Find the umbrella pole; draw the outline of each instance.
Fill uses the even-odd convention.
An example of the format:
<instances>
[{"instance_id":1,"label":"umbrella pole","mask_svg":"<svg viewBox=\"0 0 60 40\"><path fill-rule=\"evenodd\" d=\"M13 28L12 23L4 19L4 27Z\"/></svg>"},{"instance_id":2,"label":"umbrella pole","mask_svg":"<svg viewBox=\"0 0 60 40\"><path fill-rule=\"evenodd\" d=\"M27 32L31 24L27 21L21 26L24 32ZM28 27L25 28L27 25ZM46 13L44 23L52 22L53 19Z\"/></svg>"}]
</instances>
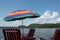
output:
<instances>
[{"instance_id":1,"label":"umbrella pole","mask_svg":"<svg viewBox=\"0 0 60 40\"><path fill-rule=\"evenodd\" d=\"M24 37L24 31L23 20L22 21L22 31Z\"/></svg>"}]
</instances>

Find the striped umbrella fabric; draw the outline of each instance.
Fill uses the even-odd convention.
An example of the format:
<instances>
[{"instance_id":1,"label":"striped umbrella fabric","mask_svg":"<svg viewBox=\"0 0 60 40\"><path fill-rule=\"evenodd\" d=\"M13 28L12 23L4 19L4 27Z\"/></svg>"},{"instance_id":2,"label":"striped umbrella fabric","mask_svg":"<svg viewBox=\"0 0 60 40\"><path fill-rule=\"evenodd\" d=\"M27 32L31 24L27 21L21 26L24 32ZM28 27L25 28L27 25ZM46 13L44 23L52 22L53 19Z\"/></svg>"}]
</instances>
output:
<instances>
[{"instance_id":1,"label":"striped umbrella fabric","mask_svg":"<svg viewBox=\"0 0 60 40\"><path fill-rule=\"evenodd\" d=\"M4 19L6 21L11 21L18 20L22 20L26 18L35 18L40 16L40 15L36 13L31 11L32 10L18 10L16 11L15 11L7 15Z\"/></svg>"}]
</instances>

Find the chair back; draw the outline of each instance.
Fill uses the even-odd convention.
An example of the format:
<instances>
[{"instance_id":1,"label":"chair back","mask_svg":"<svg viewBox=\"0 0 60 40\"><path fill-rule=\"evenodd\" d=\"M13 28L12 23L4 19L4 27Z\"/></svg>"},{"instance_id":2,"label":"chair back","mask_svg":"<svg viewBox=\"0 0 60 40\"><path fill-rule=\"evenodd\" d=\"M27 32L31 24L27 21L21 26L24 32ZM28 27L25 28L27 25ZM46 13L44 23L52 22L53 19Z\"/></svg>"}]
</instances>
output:
<instances>
[{"instance_id":1,"label":"chair back","mask_svg":"<svg viewBox=\"0 0 60 40\"><path fill-rule=\"evenodd\" d=\"M35 30L36 29L30 29L29 34L28 32L27 37L33 37Z\"/></svg>"},{"instance_id":2,"label":"chair back","mask_svg":"<svg viewBox=\"0 0 60 40\"><path fill-rule=\"evenodd\" d=\"M21 40L21 36L20 29L14 28L10 28L6 29L1 30L3 31L4 39L7 40Z\"/></svg>"},{"instance_id":3,"label":"chair back","mask_svg":"<svg viewBox=\"0 0 60 40\"><path fill-rule=\"evenodd\" d=\"M60 29L56 29L53 37L53 40L60 40Z\"/></svg>"}]
</instances>

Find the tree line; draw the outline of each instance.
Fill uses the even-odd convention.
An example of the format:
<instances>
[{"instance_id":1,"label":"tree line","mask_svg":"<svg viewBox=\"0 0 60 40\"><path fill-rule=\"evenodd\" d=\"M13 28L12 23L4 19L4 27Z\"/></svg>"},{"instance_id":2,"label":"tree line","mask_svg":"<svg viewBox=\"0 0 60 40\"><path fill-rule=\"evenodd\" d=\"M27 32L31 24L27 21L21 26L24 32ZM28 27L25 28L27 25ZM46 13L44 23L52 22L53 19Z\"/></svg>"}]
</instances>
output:
<instances>
[{"instance_id":1,"label":"tree line","mask_svg":"<svg viewBox=\"0 0 60 40\"><path fill-rule=\"evenodd\" d=\"M56 23L58 24L31 24L27 26L23 25L24 26L21 25L17 26L18 29L19 28L24 28L22 27L27 28L60 28L60 23ZM16 27L12 26L7 27L9 26L5 26L5 28L16 28ZM3 26L0 26L0 28L4 28Z\"/></svg>"}]
</instances>

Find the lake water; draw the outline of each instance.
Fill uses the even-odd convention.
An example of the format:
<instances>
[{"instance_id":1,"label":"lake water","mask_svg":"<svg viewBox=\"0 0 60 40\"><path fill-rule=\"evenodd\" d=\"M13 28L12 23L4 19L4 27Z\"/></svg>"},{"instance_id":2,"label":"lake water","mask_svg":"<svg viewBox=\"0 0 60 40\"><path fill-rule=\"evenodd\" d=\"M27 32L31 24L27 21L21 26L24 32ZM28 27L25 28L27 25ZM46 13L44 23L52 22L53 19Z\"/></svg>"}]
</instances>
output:
<instances>
[{"instance_id":1,"label":"lake water","mask_svg":"<svg viewBox=\"0 0 60 40\"><path fill-rule=\"evenodd\" d=\"M53 37L55 30L55 28L35 28L35 30L34 37L38 37L38 38L42 37L47 40L50 40L51 37ZM0 28L0 40L3 38L2 28ZM25 34L28 33L28 32L30 28L24 28L24 32ZM20 28L21 34L22 32L22 28Z\"/></svg>"}]
</instances>

